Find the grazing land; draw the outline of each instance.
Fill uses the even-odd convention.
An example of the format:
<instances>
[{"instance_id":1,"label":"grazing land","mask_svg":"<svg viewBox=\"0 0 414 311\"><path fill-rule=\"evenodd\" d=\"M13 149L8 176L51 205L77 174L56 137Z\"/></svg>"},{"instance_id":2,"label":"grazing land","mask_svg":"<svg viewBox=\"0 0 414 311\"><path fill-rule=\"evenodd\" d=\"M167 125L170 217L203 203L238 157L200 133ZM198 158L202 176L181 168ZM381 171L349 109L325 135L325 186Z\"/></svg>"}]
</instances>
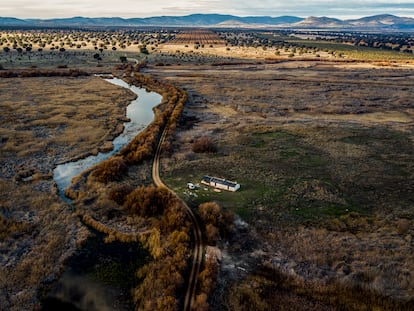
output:
<instances>
[{"instance_id":1,"label":"grazing land","mask_svg":"<svg viewBox=\"0 0 414 311\"><path fill-rule=\"evenodd\" d=\"M173 79L175 83L188 91L190 100L184 112L183 125L176 135L175 151L171 157L164 159L163 179L194 206L212 200L241 216L240 230L223 249L222 275L228 285L215 292L230 310L243 308L246 303L264 310L287 299L293 303L292 310L313 310L344 308L348 310L367 309L372 305L382 309L392 306L402 310L411 309L414 286L412 282L413 220L413 147L414 112L410 96L414 81L413 71L374 68L351 69L332 63L289 62L273 65L242 65L198 68L196 73L191 66L149 67L146 72L164 79ZM242 185L239 193L217 192L202 185L194 191L186 189L187 181L198 185L205 174L238 181ZM217 153L194 153L192 147L197 138L206 136L215 141ZM279 284L280 275L271 276L257 268L259 264L288 278ZM358 301L358 288L367 294L366 300ZM277 292L275 296L266 294L271 288ZM386 303L382 297L394 297Z\"/></svg>"},{"instance_id":2,"label":"grazing land","mask_svg":"<svg viewBox=\"0 0 414 311\"><path fill-rule=\"evenodd\" d=\"M195 305L200 310L270 310L276 305L283 310L412 310L414 306L414 230L414 106L412 100L414 85L413 56L407 49L410 38L398 41L386 36L374 39L388 47L399 42L401 50L384 48L367 40L368 44L338 35L320 38L319 34L253 31L92 31L47 30L38 32L8 31L1 34L0 69L0 160L0 303L9 310L41 309L41 302L65 270L76 269L76 258L88 258L85 270L92 271L89 276L103 286L117 284L120 276L139 270L138 277L120 285L126 301L117 301L116 305L128 307L133 299L138 310L155 309L156 305L176 309L183 305L183 294L189 272L190 226L177 201L165 192L151 186L151 156L167 118L171 127L161 157L160 178L199 213L207 246L204 270L199 276ZM56 165L110 148L125 119L125 107L134 95L88 74L112 72L137 85L143 85L164 95L163 103L156 109L157 121L121 153L75 179L68 193L76 201L72 207L58 196L51 172ZM125 269L100 256L95 267L89 257L103 246L85 242L95 229L102 232L111 252L129 248L113 244L127 241L139 249L131 253L149 257L138 260L140 267L119 255L129 265ZM242 188L236 192L217 191L199 183L205 174L239 182ZM122 232L145 233L140 239ZM195 189L188 189L187 182L195 184Z\"/></svg>"}]
</instances>

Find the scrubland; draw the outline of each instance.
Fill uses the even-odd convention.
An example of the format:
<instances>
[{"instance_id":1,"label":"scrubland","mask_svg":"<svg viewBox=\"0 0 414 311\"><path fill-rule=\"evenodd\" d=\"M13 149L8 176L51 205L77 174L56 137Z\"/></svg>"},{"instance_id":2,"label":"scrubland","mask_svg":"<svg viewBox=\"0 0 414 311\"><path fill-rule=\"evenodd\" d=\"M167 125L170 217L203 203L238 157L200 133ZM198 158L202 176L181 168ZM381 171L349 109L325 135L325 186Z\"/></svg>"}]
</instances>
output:
<instances>
[{"instance_id":1,"label":"scrubland","mask_svg":"<svg viewBox=\"0 0 414 311\"><path fill-rule=\"evenodd\" d=\"M202 66L195 73L191 66L150 67L146 70L153 75L171 80L189 92L189 99L181 125L175 137L173 156L163 162L162 176L172 188L194 205L212 200L241 217L234 236L220 245L223 255L218 289L209 301L218 308L223 302L228 310L243 310L243 305L266 311L277 303L281 310L411 310L413 305L414 286L412 273L413 231L413 130L414 112L410 93L414 83L412 71L374 68L347 69L334 63L288 62L277 64ZM210 175L239 181L242 189L237 193L215 192L203 186L193 191L185 190L186 182L199 183L203 175ZM213 141L217 149L216 153L196 153L194 147L206 137Z\"/></svg>"},{"instance_id":2,"label":"scrubland","mask_svg":"<svg viewBox=\"0 0 414 311\"><path fill-rule=\"evenodd\" d=\"M181 308L191 245L190 226L177 201L168 194L151 186L151 160L164 125L169 124L168 140L163 146L161 178L197 211L204 225L203 232L208 247L204 270L199 277L196 305L199 310L281 309L286 310L412 310L414 293L413 239L414 149L412 89L414 85L411 56L388 51L384 54L342 54L309 47L306 52L295 47L243 46L231 34L228 46L196 46L186 43L166 45L151 35L131 36L122 48L125 32L112 40L107 33L95 40L70 33L65 39L55 37L46 50L39 45L32 50L0 52L2 66L0 84L1 125L0 130L1 165L0 248L0 302L7 310L39 309L39 302L94 230L102 232L106 243L131 243L145 247L151 260L141 262L132 295L138 310ZM165 98L156 111L156 121L117 155L78 176L67 193L76 202L72 208L57 196L51 172L56 164L111 148L111 140L122 128L126 104L134 97L129 92L89 76L63 77L57 72L112 72L116 65L128 82L143 85L162 94ZM198 184L205 174L238 181L242 189L236 193L218 192L203 186L189 192L187 182ZM120 267L103 267L96 275L110 275ZM140 66L120 65L124 55ZM135 74L139 66L144 75ZM11 43L2 38L3 46Z\"/></svg>"},{"instance_id":3,"label":"scrubland","mask_svg":"<svg viewBox=\"0 0 414 311\"><path fill-rule=\"evenodd\" d=\"M0 216L1 254L0 258L1 308L5 310L18 310L39 308L39 289L58 278L68 258L78 249L90 233L82 226L70 207L57 194L56 187L52 178L52 171L56 165L98 151L106 146L120 130L119 126L125 118L125 110L129 100L135 96L122 88L115 87L98 78L92 77L71 78L67 77L37 77L0 79L1 124L0 128L1 146L1 160L0 183L1 195Z\"/></svg>"}]
</instances>

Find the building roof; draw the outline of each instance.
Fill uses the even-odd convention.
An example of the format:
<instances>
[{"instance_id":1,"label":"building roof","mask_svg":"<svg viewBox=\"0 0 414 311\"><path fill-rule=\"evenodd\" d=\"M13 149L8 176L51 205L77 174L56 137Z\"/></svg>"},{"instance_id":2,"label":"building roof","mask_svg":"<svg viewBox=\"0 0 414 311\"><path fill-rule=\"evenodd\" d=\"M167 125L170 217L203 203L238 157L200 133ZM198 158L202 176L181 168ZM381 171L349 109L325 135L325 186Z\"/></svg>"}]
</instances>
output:
<instances>
[{"instance_id":1,"label":"building roof","mask_svg":"<svg viewBox=\"0 0 414 311\"><path fill-rule=\"evenodd\" d=\"M225 179L214 177L209 176L205 175L207 176L203 176L202 181L217 183L225 185L231 187L235 187L239 184L237 182L229 181Z\"/></svg>"}]
</instances>

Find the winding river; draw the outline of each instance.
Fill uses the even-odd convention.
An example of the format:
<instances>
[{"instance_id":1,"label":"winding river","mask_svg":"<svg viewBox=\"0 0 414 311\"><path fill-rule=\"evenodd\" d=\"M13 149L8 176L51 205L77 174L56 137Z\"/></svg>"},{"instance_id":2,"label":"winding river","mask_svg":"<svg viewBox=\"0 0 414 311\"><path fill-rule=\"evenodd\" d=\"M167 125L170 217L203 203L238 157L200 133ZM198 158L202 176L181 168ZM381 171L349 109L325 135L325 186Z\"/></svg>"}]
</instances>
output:
<instances>
[{"instance_id":1,"label":"winding river","mask_svg":"<svg viewBox=\"0 0 414 311\"><path fill-rule=\"evenodd\" d=\"M106 81L113 84L130 89L133 92L139 96L128 105L126 115L130 120L130 122L124 122L124 130L119 136L114 139L113 143L114 147L112 151L105 153L99 153L79 160L58 165L53 172L53 178L57 185L60 196L67 201L70 201L64 194L65 189L70 185L72 178L76 176L88 168L108 158L117 152L137 135L141 131L153 121L154 117L153 108L161 102L162 98L160 94L153 92L149 92L142 88L127 84L124 80L116 78L104 79Z\"/></svg>"}]
</instances>

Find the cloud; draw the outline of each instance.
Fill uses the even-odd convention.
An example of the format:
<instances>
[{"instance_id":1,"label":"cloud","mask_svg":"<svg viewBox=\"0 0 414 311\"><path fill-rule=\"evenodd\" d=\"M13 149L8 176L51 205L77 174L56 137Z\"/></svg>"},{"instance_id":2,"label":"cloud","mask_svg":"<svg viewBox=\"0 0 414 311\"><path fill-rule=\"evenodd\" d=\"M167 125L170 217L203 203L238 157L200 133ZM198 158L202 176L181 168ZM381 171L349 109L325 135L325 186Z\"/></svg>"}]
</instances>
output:
<instances>
[{"instance_id":1,"label":"cloud","mask_svg":"<svg viewBox=\"0 0 414 311\"><path fill-rule=\"evenodd\" d=\"M400 1L382 1L364 0L360 1L352 0L345 1L331 0L317 0L313 1L305 0L290 1L280 0L231 0L227 1L209 0L200 0L196 1L180 0L172 2L168 0L88 0L39 0L35 1L21 0L14 0L0 3L0 11L2 16L31 17L38 17L42 18L55 17L87 16L91 17L104 16L139 17L162 15L183 15L195 13L213 13L232 14L244 16L249 15L268 15L272 16L293 15L306 17L313 15L320 16L324 15L335 17L371 15L386 13L395 14L402 13L406 16L414 16L414 0Z\"/></svg>"}]
</instances>

